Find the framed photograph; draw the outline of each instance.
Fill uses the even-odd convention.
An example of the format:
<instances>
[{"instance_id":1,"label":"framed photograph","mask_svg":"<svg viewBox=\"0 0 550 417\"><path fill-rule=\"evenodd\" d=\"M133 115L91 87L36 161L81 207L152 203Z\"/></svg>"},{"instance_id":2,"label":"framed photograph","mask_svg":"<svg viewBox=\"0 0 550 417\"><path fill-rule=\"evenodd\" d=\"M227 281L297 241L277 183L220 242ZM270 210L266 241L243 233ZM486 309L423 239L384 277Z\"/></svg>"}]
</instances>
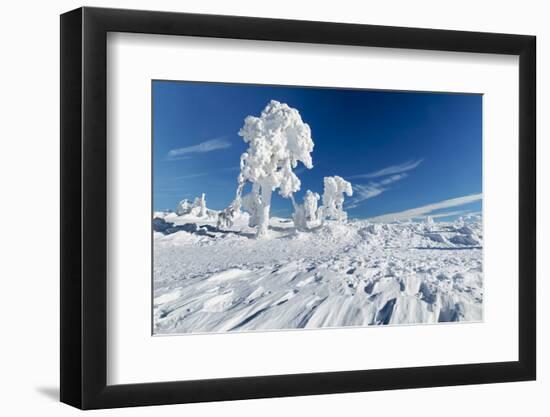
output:
<instances>
[{"instance_id":1,"label":"framed photograph","mask_svg":"<svg viewBox=\"0 0 550 417\"><path fill-rule=\"evenodd\" d=\"M536 375L535 36L190 14L93 8L83 8L61 15L61 401L85 409L534 380Z\"/></svg>"}]
</instances>

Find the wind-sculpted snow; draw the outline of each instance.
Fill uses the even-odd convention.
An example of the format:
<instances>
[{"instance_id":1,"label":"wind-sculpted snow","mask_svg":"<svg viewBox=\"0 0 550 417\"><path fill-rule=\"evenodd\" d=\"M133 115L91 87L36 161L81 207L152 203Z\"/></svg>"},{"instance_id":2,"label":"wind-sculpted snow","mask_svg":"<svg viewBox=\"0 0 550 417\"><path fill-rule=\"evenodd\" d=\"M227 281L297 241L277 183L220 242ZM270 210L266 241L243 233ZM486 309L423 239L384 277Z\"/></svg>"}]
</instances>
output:
<instances>
[{"instance_id":1,"label":"wind-sculpted snow","mask_svg":"<svg viewBox=\"0 0 550 417\"><path fill-rule=\"evenodd\" d=\"M482 231L480 222L457 223L403 223L381 224L353 220L343 224L329 221L312 230L297 233L290 219L271 218L269 231L265 239L255 239L255 229L248 226L248 215L240 214L230 230L218 230L215 216L207 218L156 213L154 240L154 330L157 334L218 332L402 324L411 324L482 320L483 287L482 282Z\"/></svg>"}]
</instances>

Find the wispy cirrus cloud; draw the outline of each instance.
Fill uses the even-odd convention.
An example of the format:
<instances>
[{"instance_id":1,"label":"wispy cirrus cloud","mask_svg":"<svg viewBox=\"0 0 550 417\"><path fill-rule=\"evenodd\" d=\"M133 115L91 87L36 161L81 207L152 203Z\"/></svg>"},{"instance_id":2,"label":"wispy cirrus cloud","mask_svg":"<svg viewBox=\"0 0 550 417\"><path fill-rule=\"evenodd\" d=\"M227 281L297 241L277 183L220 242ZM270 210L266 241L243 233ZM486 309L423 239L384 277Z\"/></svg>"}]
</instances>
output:
<instances>
[{"instance_id":1,"label":"wispy cirrus cloud","mask_svg":"<svg viewBox=\"0 0 550 417\"><path fill-rule=\"evenodd\" d=\"M433 214L429 214L420 216L416 216L415 219L420 219L418 220L424 219L428 219L426 218L431 217L432 219L449 217L453 216L457 216L471 213L467 210L453 210L455 211L450 211L441 213Z\"/></svg>"},{"instance_id":2,"label":"wispy cirrus cloud","mask_svg":"<svg viewBox=\"0 0 550 417\"><path fill-rule=\"evenodd\" d=\"M191 173L175 177L176 180L189 179L197 178L219 173L226 172L237 171L239 170L239 166L233 166L235 167L230 167L217 169L210 171L199 172L195 173Z\"/></svg>"},{"instance_id":3,"label":"wispy cirrus cloud","mask_svg":"<svg viewBox=\"0 0 550 417\"><path fill-rule=\"evenodd\" d=\"M376 222L389 222L399 220L406 220L416 218L420 218L427 215L431 215L435 211L453 207L457 207L483 199L482 198L482 193L479 193L450 199L435 203L399 212L390 213L370 218L369 220ZM452 215L447 213L439 213L431 216L433 217L445 214Z\"/></svg>"},{"instance_id":4,"label":"wispy cirrus cloud","mask_svg":"<svg viewBox=\"0 0 550 417\"><path fill-rule=\"evenodd\" d=\"M352 184L354 194L353 198L346 205L346 209L352 209L357 207L364 201L377 196L381 194L389 189L389 185L405 178L409 175L405 173L392 175L379 181L371 181L366 184Z\"/></svg>"},{"instance_id":5,"label":"wispy cirrus cloud","mask_svg":"<svg viewBox=\"0 0 550 417\"><path fill-rule=\"evenodd\" d=\"M389 185L408 177L408 172L419 166L423 161L423 159L412 160L399 164L389 166L374 172L363 174L359 174L345 177L349 180L374 179L365 184L358 184L353 180L354 197L346 205L346 209L352 209L357 207L364 201L377 196L390 189ZM382 179L376 179L381 177L386 177Z\"/></svg>"},{"instance_id":6,"label":"wispy cirrus cloud","mask_svg":"<svg viewBox=\"0 0 550 417\"><path fill-rule=\"evenodd\" d=\"M393 165L384 168L370 173L353 175L348 177L349 179L372 178L376 178L384 176L399 174L412 170L418 167L423 161L423 159L418 159L416 160L410 160L401 164Z\"/></svg>"},{"instance_id":7,"label":"wispy cirrus cloud","mask_svg":"<svg viewBox=\"0 0 550 417\"><path fill-rule=\"evenodd\" d=\"M185 147L178 148L170 150L167 155L168 159L184 159L191 154L198 153L205 153L228 148L232 146L232 143L225 137L220 137L201 142L197 144Z\"/></svg>"}]
</instances>

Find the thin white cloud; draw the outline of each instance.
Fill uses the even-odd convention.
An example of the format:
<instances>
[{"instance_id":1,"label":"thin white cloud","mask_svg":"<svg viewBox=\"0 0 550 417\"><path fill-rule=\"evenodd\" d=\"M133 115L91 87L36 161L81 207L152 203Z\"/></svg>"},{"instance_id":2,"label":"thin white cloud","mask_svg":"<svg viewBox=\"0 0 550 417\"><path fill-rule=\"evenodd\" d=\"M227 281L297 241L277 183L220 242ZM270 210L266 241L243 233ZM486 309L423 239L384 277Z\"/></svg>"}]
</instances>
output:
<instances>
[{"instance_id":1,"label":"thin white cloud","mask_svg":"<svg viewBox=\"0 0 550 417\"><path fill-rule=\"evenodd\" d=\"M234 166L234 167L223 168L206 172L202 172L186 174L181 176L176 177L174 178L178 180L185 179L190 179L207 176L210 175L223 172L238 171L239 167L238 166Z\"/></svg>"},{"instance_id":2,"label":"thin white cloud","mask_svg":"<svg viewBox=\"0 0 550 417\"><path fill-rule=\"evenodd\" d=\"M405 173L399 173L401 174L396 174L384 179L379 182L382 185L388 185L395 182L405 178L409 175Z\"/></svg>"},{"instance_id":3,"label":"thin white cloud","mask_svg":"<svg viewBox=\"0 0 550 417\"><path fill-rule=\"evenodd\" d=\"M421 217L429 214L435 211L448 208L461 206L470 203L481 200L483 195L480 193L455 198L407 210L400 212L390 213L368 219L375 222L389 222L399 220L404 220Z\"/></svg>"},{"instance_id":4,"label":"thin white cloud","mask_svg":"<svg viewBox=\"0 0 550 417\"><path fill-rule=\"evenodd\" d=\"M364 201L377 196L388 190L389 190L389 185L407 177L407 173L402 173L393 175L380 181L371 181L367 184L352 184L354 196L345 207L349 210L357 207Z\"/></svg>"},{"instance_id":5,"label":"thin white cloud","mask_svg":"<svg viewBox=\"0 0 550 417\"><path fill-rule=\"evenodd\" d=\"M470 213L466 210L454 210L456 211L452 211L434 214L425 215L414 217L414 219L425 219L429 217L433 219L438 218L443 218L453 216L464 215L462 214Z\"/></svg>"},{"instance_id":6,"label":"thin white cloud","mask_svg":"<svg viewBox=\"0 0 550 417\"><path fill-rule=\"evenodd\" d=\"M185 147L173 149L168 152L168 158L173 159L179 159L193 153L203 153L210 152L221 149L225 149L231 147L232 145L230 141L223 137L209 140L199 143L195 145Z\"/></svg>"},{"instance_id":7,"label":"thin white cloud","mask_svg":"<svg viewBox=\"0 0 550 417\"><path fill-rule=\"evenodd\" d=\"M368 178L376 178L384 176L403 173L414 169L418 167L423 161L423 159L419 159L417 160L411 160L400 164L394 165L389 166L377 171L365 174L360 174L347 177L351 179Z\"/></svg>"},{"instance_id":8,"label":"thin white cloud","mask_svg":"<svg viewBox=\"0 0 550 417\"><path fill-rule=\"evenodd\" d=\"M179 176L175 178L179 180L186 179L191 179L206 176L210 174L209 172L201 172L199 173L193 173L180 176Z\"/></svg>"}]
</instances>

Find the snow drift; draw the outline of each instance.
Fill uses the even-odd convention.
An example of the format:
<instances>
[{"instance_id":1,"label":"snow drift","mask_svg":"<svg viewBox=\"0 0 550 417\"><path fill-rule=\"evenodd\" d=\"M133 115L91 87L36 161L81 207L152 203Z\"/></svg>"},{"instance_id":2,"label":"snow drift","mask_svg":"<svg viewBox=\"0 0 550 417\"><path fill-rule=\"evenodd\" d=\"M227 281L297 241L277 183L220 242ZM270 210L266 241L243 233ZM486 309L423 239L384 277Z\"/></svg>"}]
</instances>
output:
<instances>
[{"instance_id":1,"label":"snow drift","mask_svg":"<svg viewBox=\"0 0 550 417\"><path fill-rule=\"evenodd\" d=\"M195 216L157 213L154 248L154 333L160 334L266 330L402 324L412 324L482 320L483 287L482 282L482 230L480 221L444 223L420 223L416 222L384 224L353 220L346 223L327 221L313 230L299 232L290 219L271 218L272 233L268 239L255 239L255 229L248 226L248 214L242 213L236 216L233 227L228 230L217 229L215 216L206 221Z\"/></svg>"}]
</instances>

